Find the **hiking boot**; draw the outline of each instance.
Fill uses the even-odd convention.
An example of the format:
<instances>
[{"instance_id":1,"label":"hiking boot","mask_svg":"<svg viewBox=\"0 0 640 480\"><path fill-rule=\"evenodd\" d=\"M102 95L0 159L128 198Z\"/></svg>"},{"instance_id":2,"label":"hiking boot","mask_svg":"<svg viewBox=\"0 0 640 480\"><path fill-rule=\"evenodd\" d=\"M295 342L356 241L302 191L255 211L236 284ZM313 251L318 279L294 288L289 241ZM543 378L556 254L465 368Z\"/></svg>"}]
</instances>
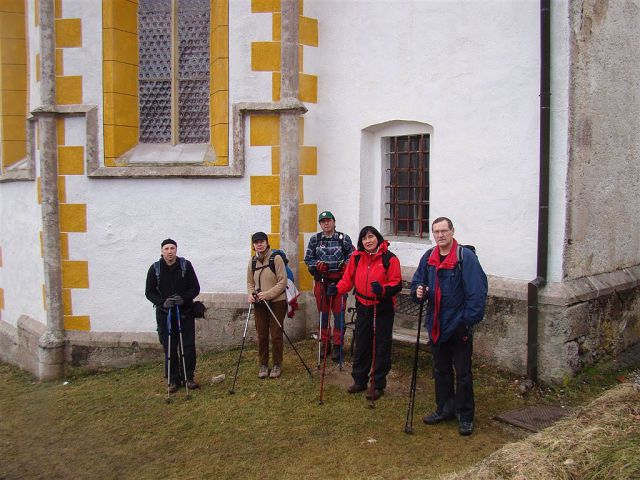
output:
<instances>
[{"instance_id":1,"label":"hiking boot","mask_svg":"<svg viewBox=\"0 0 640 480\"><path fill-rule=\"evenodd\" d=\"M468 422L464 421L460 421L459 424L459 434L463 436L468 436L472 434L474 427L472 420Z\"/></svg>"},{"instance_id":2,"label":"hiking boot","mask_svg":"<svg viewBox=\"0 0 640 480\"><path fill-rule=\"evenodd\" d=\"M440 413L436 411L428 415L425 415L422 419L424 423L428 425L433 425L445 421L451 420L455 418L455 414L450 414Z\"/></svg>"},{"instance_id":3,"label":"hiking boot","mask_svg":"<svg viewBox=\"0 0 640 480\"><path fill-rule=\"evenodd\" d=\"M193 380L188 380L186 383L187 388L190 390L194 390L200 388L199 384Z\"/></svg>"},{"instance_id":4,"label":"hiking boot","mask_svg":"<svg viewBox=\"0 0 640 480\"><path fill-rule=\"evenodd\" d=\"M269 370L267 365L262 365L259 370L258 377L258 378L262 379L267 378L267 377L269 374Z\"/></svg>"},{"instance_id":5,"label":"hiking boot","mask_svg":"<svg viewBox=\"0 0 640 480\"><path fill-rule=\"evenodd\" d=\"M171 383L170 385L169 383L168 391L169 393L173 393L177 392L179 387L178 386L176 383Z\"/></svg>"},{"instance_id":6,"label":"hiking boot","mask_svg":"<svg viewBox=\"0 0 640 480\"><path fill-rule=\"evenodd\" d=\"M341 345L335 345L333 346L332 361L338 363L340 362L341 352Z\"/></svg>"},{"instance_id":7,"label":"hiking boot","mask_svg":"<svg viewBox=\"0 0 640 480\"><path fill-rule=\"evenodd\" d=\"M368 386L355 383L350 386L347 388L348 393L353 394L364 391L368 388L366 387Z\"/></svg>"},{"instance_id":8,"label":"hiking boot","mask_svg":"<svg viewBox=\"0 0 640 480\"><path fill-rule=\"evenodd\" d=\"M281 367L278 365L274 365L270 373L269 377L272 378L279 378L282 372Z\"/></svg>"},{"instance_id":9,"label":"hiking boot","mask_svg":"<svg viewBox=\"0 0 640 480\"><path fill-rule=\"evenodd\" d=\"M384 389L379 389L375 388L372 394L370 391L367 392L366 397L367 400L374 401L380 398L384 393Z\"/></svg>"}]
</instances>

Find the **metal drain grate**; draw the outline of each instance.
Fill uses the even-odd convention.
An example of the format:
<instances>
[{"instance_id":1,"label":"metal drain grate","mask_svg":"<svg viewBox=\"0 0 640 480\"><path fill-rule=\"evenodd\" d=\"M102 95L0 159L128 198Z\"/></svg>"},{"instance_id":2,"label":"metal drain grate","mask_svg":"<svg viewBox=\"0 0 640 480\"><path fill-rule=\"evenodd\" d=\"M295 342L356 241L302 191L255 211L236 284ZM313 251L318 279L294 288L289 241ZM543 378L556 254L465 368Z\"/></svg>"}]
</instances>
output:
<instances>
[{"instance_id":1,"label":"metal drain grate","mask_svg":"<svg viewBox=\"0 0 640 480\"><path fill-rule=\"evenodd\" d=\"M547 406L542 405L538 406L531 406L516 410L507 411L495 416L494 418L503 422L523 428L533 432L537 432L552 425L554 423L571 413L568 409L555 406Z\"/></svg>"}]
</instances>

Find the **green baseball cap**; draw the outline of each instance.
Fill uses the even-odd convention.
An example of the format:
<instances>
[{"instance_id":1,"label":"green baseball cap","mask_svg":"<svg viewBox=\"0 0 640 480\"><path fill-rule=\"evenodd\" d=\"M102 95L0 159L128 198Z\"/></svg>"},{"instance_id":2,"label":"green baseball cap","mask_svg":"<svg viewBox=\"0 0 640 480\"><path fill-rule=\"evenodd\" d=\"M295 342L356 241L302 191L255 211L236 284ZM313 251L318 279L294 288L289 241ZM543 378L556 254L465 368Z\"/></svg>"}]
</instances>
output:
<instances>
[{"instance_id":1,"label":"green baseball cap","mask_svg":"<svg viewBox=\"0 0 640 480\"><path fill-rule=\"evenodd\" d=\"M331 219L335 221L335 218L333 214L329 211L324 211L319 214L318 221L319 222L324 219Z\"/></svg>"}]
</instances>

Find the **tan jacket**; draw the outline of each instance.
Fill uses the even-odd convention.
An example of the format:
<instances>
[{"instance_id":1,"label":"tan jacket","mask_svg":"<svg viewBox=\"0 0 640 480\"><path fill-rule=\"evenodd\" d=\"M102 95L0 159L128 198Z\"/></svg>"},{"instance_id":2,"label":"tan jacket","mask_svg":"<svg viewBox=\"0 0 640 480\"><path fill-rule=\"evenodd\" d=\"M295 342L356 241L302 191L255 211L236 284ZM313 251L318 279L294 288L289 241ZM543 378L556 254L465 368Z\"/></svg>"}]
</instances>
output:
<instances>
[{"instance_id":1,"label":"tan jacket","mask_svg":"<svg viewBox=\"0 0 640 480\"><path fill-rule=\"evenodd\" d=\"M258 289L264 292L267 300L272 301L286 301L285 289L287 285L287 278L285 264L280 255L274 255L274 262L276 273L274 274L269 266L269 258L271 254L271 249L268 249L261 258L256 255L256 269L254 273L252 270L252 263L253 257L249 261L247 273L247 288L249 295Z\"/></svg>"}]
</instances>

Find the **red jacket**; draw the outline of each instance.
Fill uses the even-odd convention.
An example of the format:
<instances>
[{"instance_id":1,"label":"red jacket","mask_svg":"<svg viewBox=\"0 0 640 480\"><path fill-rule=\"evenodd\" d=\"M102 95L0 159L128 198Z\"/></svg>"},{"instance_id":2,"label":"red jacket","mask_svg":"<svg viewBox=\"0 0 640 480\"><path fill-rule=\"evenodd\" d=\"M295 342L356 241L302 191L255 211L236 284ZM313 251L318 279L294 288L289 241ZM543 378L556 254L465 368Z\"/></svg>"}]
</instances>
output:
<instances>
[{"instance_id":1,"label":"red jacket","mask_svg":"<svg viewBox=\"0 0 640 480\"><path fill-rule=\"evenodd\" d=\"M370 254L364 251L356 251L352 253L345 272L337 285L338 293L343 294L348 292L355 287L356 298L361 304L369 306L385 301L391 300L395 306L396 296L402 288L402 280L399 259L394 255L390 255L388 271L383 264L383 256L388 250L388 241L384 241L375 254ZM370 284L377 280L384 288L382 296L378 297L372 291Z\"/></svg>"}]
</instances>

